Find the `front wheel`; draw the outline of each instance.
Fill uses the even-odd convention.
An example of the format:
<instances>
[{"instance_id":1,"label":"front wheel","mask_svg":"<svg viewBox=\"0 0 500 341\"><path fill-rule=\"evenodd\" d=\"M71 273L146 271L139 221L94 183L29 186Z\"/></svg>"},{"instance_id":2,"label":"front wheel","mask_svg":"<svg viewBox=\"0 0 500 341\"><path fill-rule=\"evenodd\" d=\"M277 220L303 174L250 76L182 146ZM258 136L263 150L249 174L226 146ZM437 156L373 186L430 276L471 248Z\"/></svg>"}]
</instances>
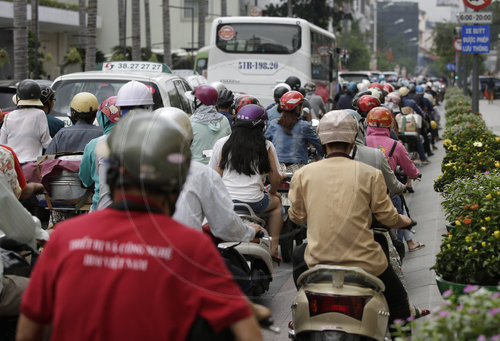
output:
<instances>
[{"instance_id":1,"label":"front wheel","mask_svg":"<svg viewBox=\"0 0 500 341\"><path fill-rule=\"evenodd\" d=\"M283 223L283 227L280 236L280 242L281 254L282 260L286 263L292 260L293 247L294 237L294 231L292 226L292 222L288 219Z\"/></svg>"}]
</instances>

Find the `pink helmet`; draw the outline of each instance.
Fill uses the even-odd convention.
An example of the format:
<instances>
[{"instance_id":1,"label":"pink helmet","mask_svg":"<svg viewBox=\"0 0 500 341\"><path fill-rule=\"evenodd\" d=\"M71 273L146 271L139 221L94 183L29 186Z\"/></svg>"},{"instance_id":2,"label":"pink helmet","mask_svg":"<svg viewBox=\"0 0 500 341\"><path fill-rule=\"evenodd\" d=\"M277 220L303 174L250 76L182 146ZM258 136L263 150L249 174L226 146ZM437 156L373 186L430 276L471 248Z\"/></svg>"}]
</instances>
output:
<instances>
[{"instance_id":1,"label":"pink helmet","mask_svg":"<svg viewBox=\"0 0 500 341\"><path fill-rule=\"evenodd\" d=\"M213 87L209 85L203 84L195 88L194 92L194 96L198 99L205 105L209 106L212 105L216 105L218 98L218 94L217 90Z\"/></svg>"},{"instance_id":2,"label":"pink helmet","mask_svg":"<svg viewBox=\"0 0 500 341\"><path fill-rule=\"evenodd\" d=\"M99 110L106 115L110 122L115 123L120 119L121 115L120 107L116 105L117 97L118 96L111 96L102 102L99 107Z\"/></svg>"}]
</instances>

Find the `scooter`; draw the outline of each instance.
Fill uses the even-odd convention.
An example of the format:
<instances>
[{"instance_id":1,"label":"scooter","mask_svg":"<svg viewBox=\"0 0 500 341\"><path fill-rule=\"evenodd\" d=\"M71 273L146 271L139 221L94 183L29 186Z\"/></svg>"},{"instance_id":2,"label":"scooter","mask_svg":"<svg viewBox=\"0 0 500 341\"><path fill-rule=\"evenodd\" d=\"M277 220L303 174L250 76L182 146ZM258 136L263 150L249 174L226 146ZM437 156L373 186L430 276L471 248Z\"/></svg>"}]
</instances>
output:
<instances>
[{"instance_id":1,"label":"scooter","mask_svg":"<svg viewBox=\"0 0 500 341\"><path fill-rule=\"evenodd\" d=\"M299 290L292 305L292 322L289 326L289 338L299 341L308 340L347 340L351 341L360 340L384 340L389 320L389 308L383 293L385 286L381 280L358 267L349 267L329 265L318 265L303 273L298 280Z\"/></svg>"},{"instance_id":2,"label":"scooter","mask_svg":"<svg viewBox=\"0 0 500 341\"><path fill-rule=\"evenodd\" d=\"M218 249L223 251L224 249L233 248L243 257L244 261L233 254L231 260L233 264L241 268L249 277L252 282L252 296L260 296L269 289L269 285L272 280L272 274L274 270L272 259L270 253L270 244L271 238L265 229L263 228L257 236L258 242L223 242L218 244ZM257 216L249 205L238 202L235 206L235 212L239 215L242 220L246 220L257 224L265 228L265 221Z\"/></svg>"}]
</instances>

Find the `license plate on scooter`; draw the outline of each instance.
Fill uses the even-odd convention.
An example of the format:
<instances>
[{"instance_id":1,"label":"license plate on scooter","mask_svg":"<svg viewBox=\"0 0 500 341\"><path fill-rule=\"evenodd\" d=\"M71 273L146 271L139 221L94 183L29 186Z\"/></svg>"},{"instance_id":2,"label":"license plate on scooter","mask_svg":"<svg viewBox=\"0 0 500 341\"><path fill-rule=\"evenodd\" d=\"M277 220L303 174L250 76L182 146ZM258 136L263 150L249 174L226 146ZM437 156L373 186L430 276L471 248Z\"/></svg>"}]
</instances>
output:
<instances>
[{"instance_id":1,"label":"license plate on scooter","mask_svg":"<svg viewBox=\"0 0 500 341\"><path fill-rule=\"evenodd\" d=\"M281 193L282 203L283 206L290 206L290 201L288 197L288 193Z\"/></svg>"}]
</instances>

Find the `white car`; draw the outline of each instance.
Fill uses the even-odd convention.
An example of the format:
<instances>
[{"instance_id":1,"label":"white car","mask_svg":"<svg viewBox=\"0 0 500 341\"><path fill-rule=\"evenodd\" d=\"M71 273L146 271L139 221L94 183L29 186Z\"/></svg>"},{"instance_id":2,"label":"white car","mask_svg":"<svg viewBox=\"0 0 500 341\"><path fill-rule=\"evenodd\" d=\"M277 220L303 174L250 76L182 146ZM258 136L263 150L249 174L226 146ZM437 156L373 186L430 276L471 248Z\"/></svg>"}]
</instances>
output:
<instances>
[{"instance_id":1,"label":"white car","mask_svg":"<svg viewBox=\"0 0 500 341\"><path fill-rule=\"evenodd\" d=\"M70 111L70 103L74 95L80 92L89 92L95 95L100 103L106 99L117 94L118 90L126 83L132 80L140 81L151 88L154 102L153 109L164 107L177 107L184 111L190 115L192 112L190 101L185 93L192 91L191 86L182 77L172 74L170 70L165 64L148 62L106 62L102 64L100 71L93 71L73 73L61 76L55 79L52 86L55 92L56 101L51 114L68 122L68 114Z\"/></svg>"}]
</instances>

